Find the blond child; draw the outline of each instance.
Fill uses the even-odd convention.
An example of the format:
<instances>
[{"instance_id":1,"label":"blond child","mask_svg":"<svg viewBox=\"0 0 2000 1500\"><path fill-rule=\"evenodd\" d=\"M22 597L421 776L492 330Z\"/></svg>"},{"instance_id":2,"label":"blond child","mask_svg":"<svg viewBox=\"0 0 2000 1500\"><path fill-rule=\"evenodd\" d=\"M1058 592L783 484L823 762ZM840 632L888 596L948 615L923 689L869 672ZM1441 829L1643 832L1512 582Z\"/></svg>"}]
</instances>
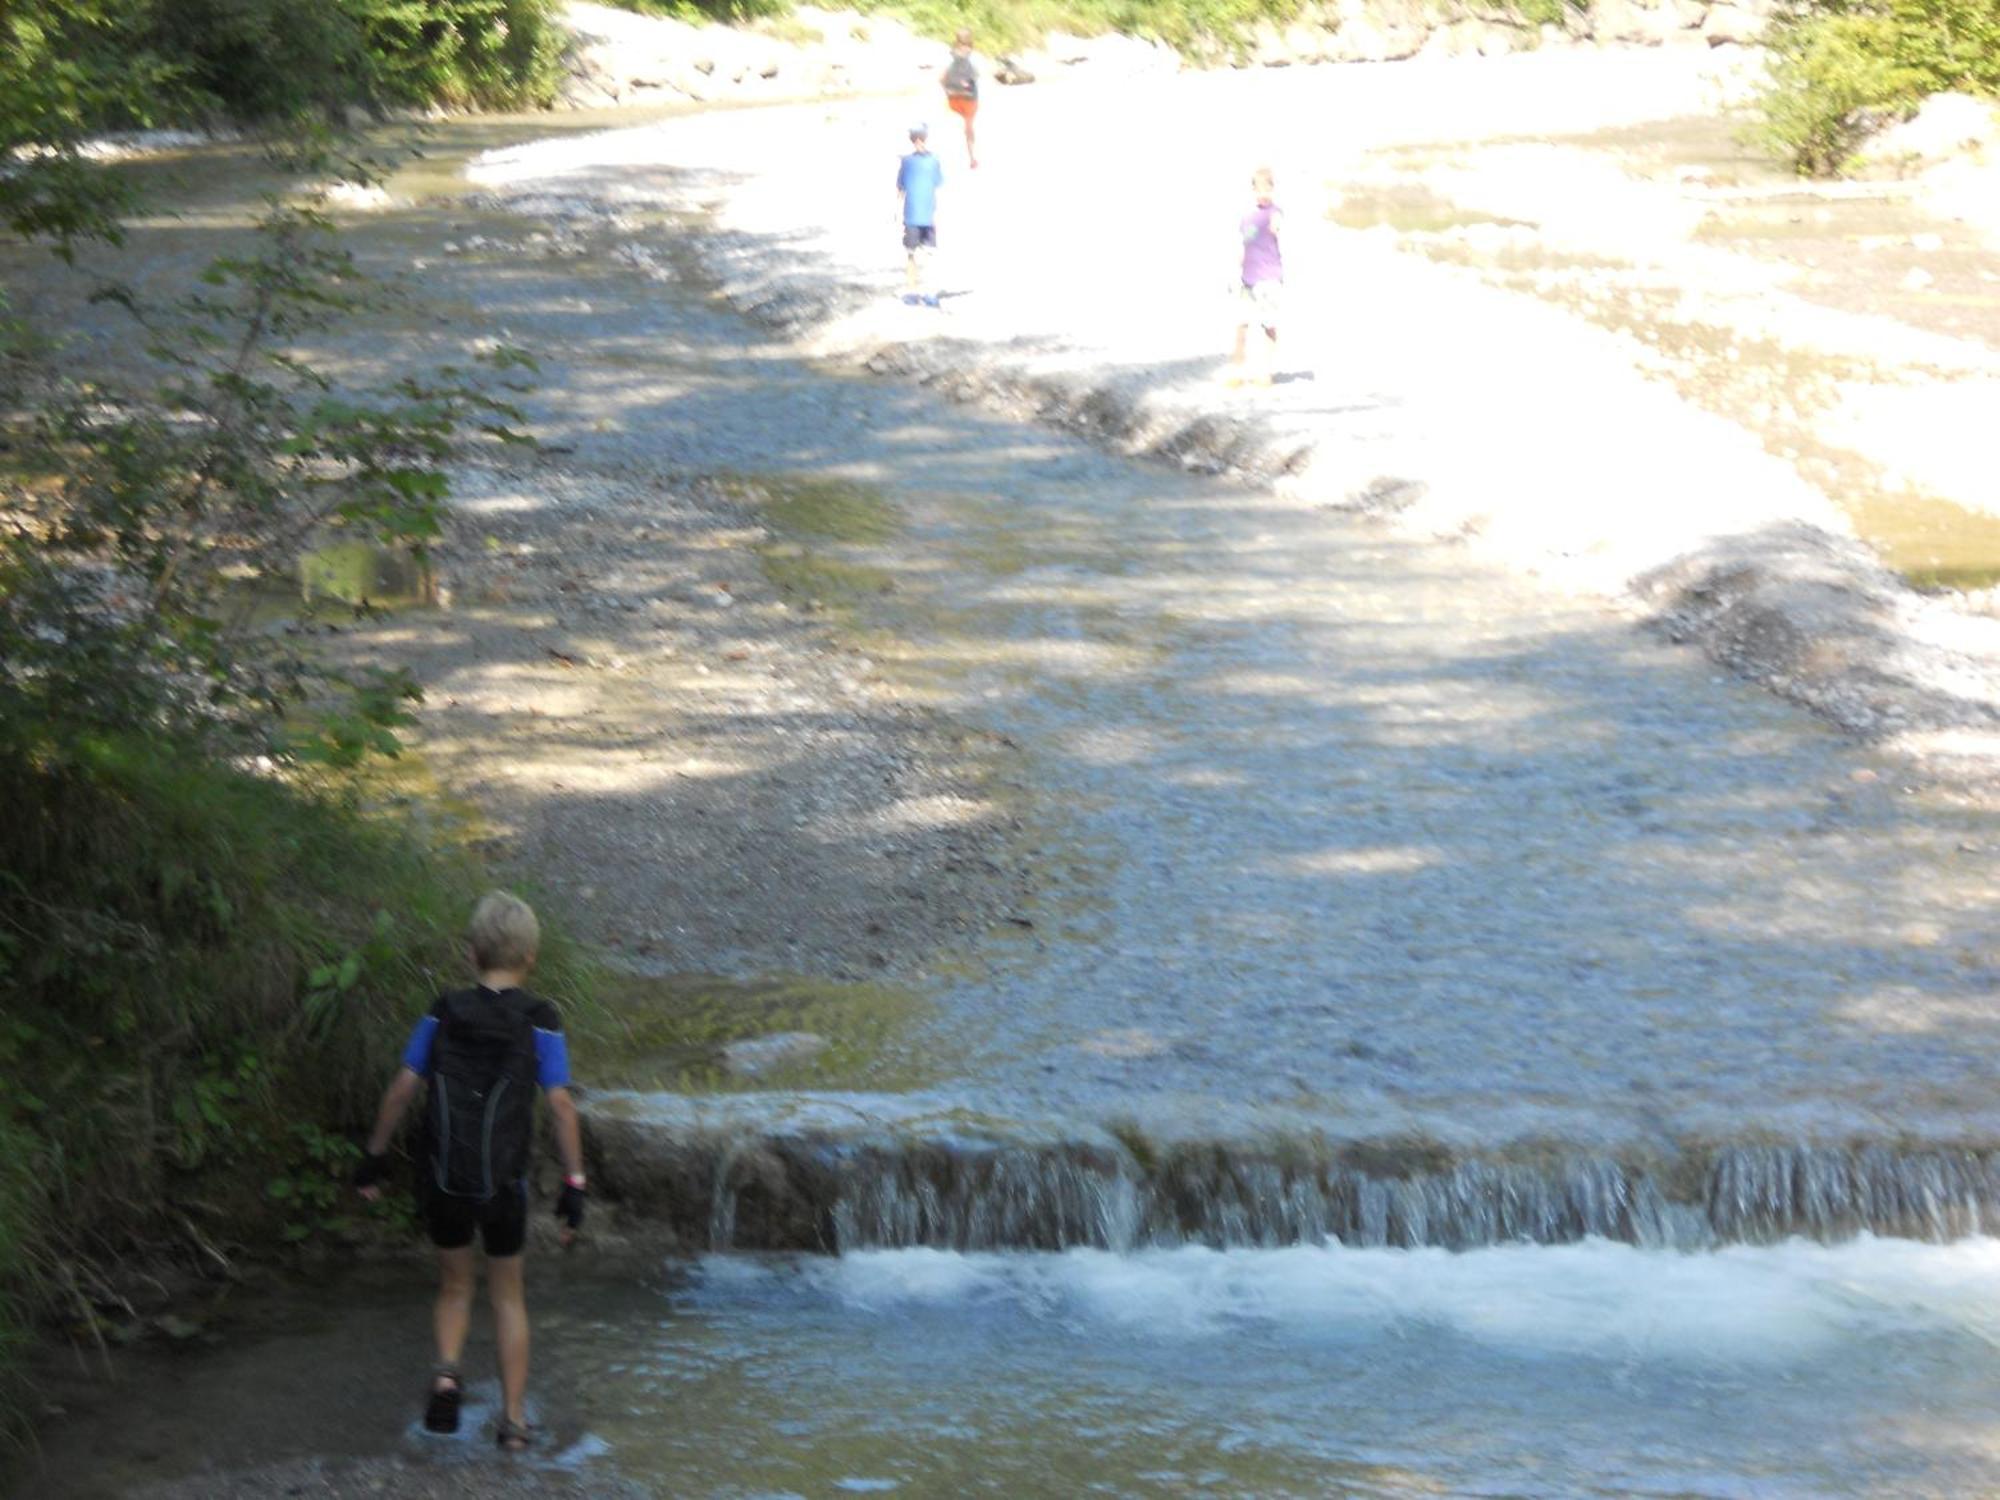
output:
<instances>
[{"instance_id":1,"label":"blond child","mask_svg":"<svg viewBox=\"0 0 2000 1500\"><path fill-rule=\"evenodd\" d=\"M477 985L441 995L410 1035L400 1067L385 1091L354 1181L364 1198L376 1199L386 1170L386 1151L405 1112L421 1092L428 1100L418 1159L419 1202L439 1262L440 1285L433 1316L437 1363L427 1398L423 1425L434 1433L457 1431L463 1390L460 1365L470 1321L478 1270L472 1244L476 1232L485 1252L489 1296L495 1319L503 1398L495 1439L506 1452L523 1452L534 1441L525 1406L530 1344L523 1271L534 1091L539 1088L549 1103L566 1177L554 1210L568 1245L582 1223L586 1188L577 1111L569 1089L567 1048L556 1006L522 988L537 959L540 929L534 911L517 897L496 890L480 900L472 916L467 939Z\"/></svg>"}]
</instances>

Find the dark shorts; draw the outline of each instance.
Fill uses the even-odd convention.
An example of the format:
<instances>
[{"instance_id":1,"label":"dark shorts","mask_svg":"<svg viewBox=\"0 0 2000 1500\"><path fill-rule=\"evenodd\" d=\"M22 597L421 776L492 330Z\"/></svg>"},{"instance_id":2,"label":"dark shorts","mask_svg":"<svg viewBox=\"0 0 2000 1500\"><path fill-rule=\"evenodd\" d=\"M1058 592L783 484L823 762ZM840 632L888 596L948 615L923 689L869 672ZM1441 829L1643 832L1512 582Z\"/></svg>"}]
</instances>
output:
<instances>
[{"instance_id":1,"label":"dark shorts","mask_svg":"<svg viewBox=\"0 0 2000 1500\"><path fill-rule=\"evenodd\" d=\"M487 1256L504 1257L520 1254L525 1243L527 1220L526 1188L518 1186L484 1202L432 1192L424 1207L426 1225L432 1244L441 1249L457 1249L470 1245L477 1230Z\"/></svg>"},{"instance_id":2,"label":"dark shorts","mask_svg":"<svg viewBox=\"0 0 2000 1500\"><path fill-rule=\"evenodd\" d=\"M935 226L927 226L906 225L904 229L903 244L905 249L911 251L921 248L935 248L937 243Z\"/></svg>"}]
</instances>

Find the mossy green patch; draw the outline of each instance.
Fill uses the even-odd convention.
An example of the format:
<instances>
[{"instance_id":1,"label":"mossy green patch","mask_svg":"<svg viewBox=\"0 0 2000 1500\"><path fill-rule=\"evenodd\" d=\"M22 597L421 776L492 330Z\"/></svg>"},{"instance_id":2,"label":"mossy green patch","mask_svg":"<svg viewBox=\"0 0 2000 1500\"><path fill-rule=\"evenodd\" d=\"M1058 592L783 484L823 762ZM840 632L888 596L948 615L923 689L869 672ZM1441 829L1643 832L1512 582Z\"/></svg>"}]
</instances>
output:
<instances>
[{"instance_id":1,"label":"mossy green patch","mask_svg":"<svg viewBox=\"0 0 2000 1500\"><path fill-rule=\"evenodd\" d=\"M589 1082L608 1087L706 1092L792 1087L899 1091L925 1088L947 1074L945 1060L912 1036L932 1007L920 993L892 985L786 976L752 981L697 975L659 977L607 976L602 987L607 1000L601 1023L579 1041L580 1072ZM810 1033L827 1043L817 1054L746 1077L733 1076L724 1065L724 1049L732 1043L786 1033Z\"/></svg>"},{"instance_id":2,"label":"mossy green patch","mask_svg":"<svg viewBox=\"0 0 2000 1500\"><path fill-rule=\"evenodd\" d=\"M850 607L894 591L894 579L889 570L788 543L772 543L759 550L759 559L768 579L787 595L804 603Z\"/></svg>"},{"instance_id":3,"label":"mossy green patch","mask_svg":"<svg viewBox=\"0 0 2000 1500\"><path fill-rule=\"evenodd\" d=\"M1857 532L1915 587L1932 590L1978 590L2000 583L2000 518L1970 510L1945 499L1913 493L1883 493L1878 491L1839 496L1841 503L1854 521Z\"/></svg>"},{"instance_id":4,"label":"mossy green patch","mask_svg":"<svg viewBox=\"0 0 2000 1500\"><path fill-rule=\"evenodd\" d=\"M1326 217L1343 228L1362 229L1385 227L1404 233L1433 233L1482 225L1513 227L1523 222L1465 208L1422 184L1385 184L1337 191Z\"/></svg>"},{"instance_id":5,"label":"mossy green patch","mask_svg":"<svg viewBox=\"0 0 2000 1500\"><path fill-rule=\"evenodd\" d=\"M819 476L776 474L735 481L733 488L740 496L758 503L768 524L776 534L798 540L867 544L888 541L902 531L902 516L879 488L863 483Z\"/></svg>"},{"instance_id":6,"label":"mossy green patch","mask_svg":"<svg viewBox=\"0 0 2000 1500\"><path fill-rule=\"evenodd\" d=\"M851 553L890 541L901 533L904 523L896 507L878 488L857 482L817 476L776 474L726 477L723 482L734 495L757 506L773 538L757 550L760 563L771 582L793 600L808 607L830 607L846 611L896 589L890 569Z\"/></svg>"},{"instance_id":7,"label":"mossy green patch","mask_svg":"<svg viewBox=\"0 0 2000 1500\"><path fill-rule=\"evenodd\" d=\"M436 604L436 577L428 562L402 550L363 541L347 541L327 544L302 554L297 565L301 595L308 604L322 598L360 607L395 609Z\"/></svg>"}]
</instances>

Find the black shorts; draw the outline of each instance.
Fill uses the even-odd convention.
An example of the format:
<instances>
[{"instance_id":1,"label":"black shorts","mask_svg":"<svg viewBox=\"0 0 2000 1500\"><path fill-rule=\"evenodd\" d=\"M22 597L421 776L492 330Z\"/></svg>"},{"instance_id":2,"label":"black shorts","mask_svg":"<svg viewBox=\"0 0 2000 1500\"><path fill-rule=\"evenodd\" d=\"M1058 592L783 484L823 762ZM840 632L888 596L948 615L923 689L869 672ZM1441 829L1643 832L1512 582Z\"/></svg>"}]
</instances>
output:
<instances>
[{"instance_id":1,"label":"black shorts","mask_svg":"<svg viewBox=\"0 0 2000 1500\"><path fill-rule=\"evenodd\" d=\"M937 243L935 226L905 225L902 244L906 250L911 251L921 248L935 248Z\"/></svg>"},{"instance_id":2,"label":"black shorts","mask_svg":"<svg viewBox=\"0 0 2000 1500\"><path fill-rule=\"evenodd\" d=\"M520 1254L524 1246L527 1226L527 1196L524 1186L515 1186L483 1202L431 1191L424 1208L426 1226L432 1243L441 1250L470 1246L476 1228L487 1256L504 1257Z\"/></svg>"}]
</instances>

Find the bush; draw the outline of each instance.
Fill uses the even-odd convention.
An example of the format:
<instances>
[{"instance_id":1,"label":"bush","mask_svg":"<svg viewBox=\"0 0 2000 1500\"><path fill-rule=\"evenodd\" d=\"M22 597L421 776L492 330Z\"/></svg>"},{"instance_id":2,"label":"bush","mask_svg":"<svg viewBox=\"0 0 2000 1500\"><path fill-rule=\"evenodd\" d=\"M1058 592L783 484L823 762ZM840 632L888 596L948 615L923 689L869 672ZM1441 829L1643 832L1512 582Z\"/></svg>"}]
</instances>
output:
<instances>
[{"instance_id":1,"label":"bush","mask_svg":"<svg viewBox=\"0 0 2000 1500\"><path fill-rule=\"evenodd\" d=\"M1948 90L2000 94L2000 0L1866 0L1860 2L1800 6L1779 15L1771 28L1769 71L1751 138L1804 175L1834 175L1848 168L1860 143L1881 118L1908 113L1928 94Z\"/></svg>"},{"instance_id":2,"label":"bush","mask_svg":"<svg viewBox=\"0 0 2000 1500\"><path fill-rule=\"evenodd\" d=\"M393 740L414 684L399 670L342 677L257 611L256 580L291 579L307 542L332 527L369 543L419 550L434 533L463 428L510 440L511 408L459 371L398 379L378 388L339 388L300 355L302 339L366 304L367 291L316 204L273 200L250 248L216 259L180 305L158 309L113 286L99 295L128 307L154 375L115 383L81 376L17 317L0 343L0 800L0 1124L0 1359L25 1318L54 1316L86 1333L119 1301L111 1269L132 1250L217 1261L235 1248L353 1231L341 1185L354 1143L409 1017L462 966L457 936L482 879L473 862L417 841L372 812L355 769ZM118 202L74 150L85 111L34 121L0 96L0 130L43 149L0 195L7 224L55 239L116 238ZM312 142L278 154L288 177L360 172ZM544 973L558 999L578 968L553 941Z\"/></svg>"},{"instance_id":3,"label":"bush","mask_svg":"<svg viewBox=\"0 0 2000 1500\"><path fill-rule=\"evenodd\" d=\"M349 106L521 107L547 103L555 94L563 42L553 0L18 0L0 12L0 113L36 121L39 131L125 128L218 115L249 122L334 114Z\"/></svg>"},{"instance_id":4,"label":"bush","mask_svg":"<svg viewBox=\"0 0 2000 1500\"><path fill-rule=\"evenodd\" d=\"M638 13L662 16L697 24L706 22L735 25L786 15L793 9L792 0L611 0L615 4Z\"/></svg>"},{"instance_id":5,"label":"bush","mask_svg":"<svg viewBox=\"0 0 2000 1500\"><path fill-rule=\"evenodd\" d=\"M545 104L554 96L564 40L552 0L343 0L372 66L372 82L381 96L395 103L514 108Z\"/></svg>"},{"instance_id":6,"label":"bush","mask_svg":"<svg viewBox=\"0 0 2000 1500\"><path fill-rule=\"evenodd\" d=\"M0 791L10 811L0 830L0 1069L11 1082L0 1104L0 1293L14 1300L17 1324L34 1315L86 1337L119 1316L116 1269L126 1257L213 1259L276 1244L365 1233L364 1214L344 1188L361 1130L410 1023L437 989L463 981L460 933L483 881L476 863L422 846L359 802L352 782L253 775L156 739L129 734L91 738L36 756L0 754ZM570 1001L579 965L560 938L549 940L543 986Z\"/></svg>"}]
</instances>

